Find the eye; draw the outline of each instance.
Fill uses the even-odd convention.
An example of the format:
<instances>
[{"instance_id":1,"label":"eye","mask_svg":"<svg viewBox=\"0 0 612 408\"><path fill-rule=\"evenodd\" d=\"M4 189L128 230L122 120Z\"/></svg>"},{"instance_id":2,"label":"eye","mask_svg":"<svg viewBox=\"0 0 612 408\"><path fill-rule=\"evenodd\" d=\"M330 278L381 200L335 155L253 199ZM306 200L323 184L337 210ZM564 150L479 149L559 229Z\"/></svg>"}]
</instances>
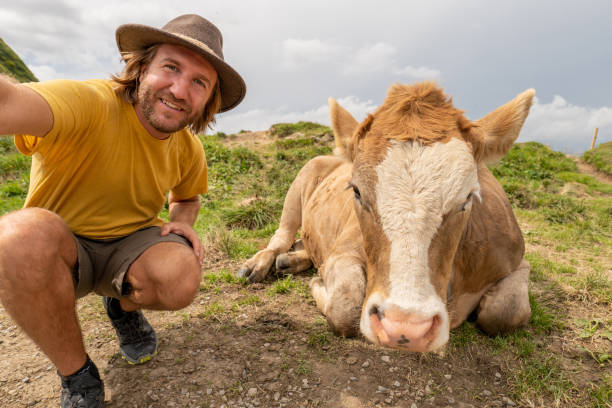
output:
<instances>
[{"instance_id":1,"label":"eye","mask_svg":"<svg viewBox=\"0 0 612 408\"><path fill-rule=\"evenodd\" d=\"M461 208L461 211L465 211L467 207L471 204L473 196L473 194L474 193L470 192L467 197L466 200L463 204Z\"/></svg>"},{"instance_id":2,"label":"eye","mask_svg":"<svg viewBox=\"0 0 612 408\"><path fill-rule=\"evenodd\" d=\"M206 88L206 83L200 79L196 79L195 78L194 83L197 85L203 88Z\"/></svg>"},{"instance_id":3,"label":"eye","mask_svg":"<svg viewBox=\"0 0 612 408\"><path fill-rule=\"evenodd\" d=\"M357 201L361 202L361 195L359 190L358 187L351 183L348 184L350 185L346 188L348 189L352 189L354 193L354 197Z\"/></svg>"},{"instance_id":4,"label":"eye","mask_svg":"<svg viewBox=\"0 0 612 408\"><path fill-rule=\"evenodd\" d=\"M164 65L164 68L170 71L174 72L178 71L178 67L172 64L168 64Z\"/></svg>"}]
</instances>

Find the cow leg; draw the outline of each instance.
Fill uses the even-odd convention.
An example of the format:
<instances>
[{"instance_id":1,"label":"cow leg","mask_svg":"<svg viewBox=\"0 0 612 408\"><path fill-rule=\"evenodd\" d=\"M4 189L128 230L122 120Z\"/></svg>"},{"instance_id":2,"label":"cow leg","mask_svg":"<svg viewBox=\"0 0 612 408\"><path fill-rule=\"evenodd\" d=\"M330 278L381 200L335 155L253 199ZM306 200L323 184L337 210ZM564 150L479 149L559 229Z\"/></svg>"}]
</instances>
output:
<instances>
[{"instance_id":1,"label":"cow leg","mask_svg":"<svg viewBox=\"0 0 612 408\"><path fill-rule=\"evenodd\" d=\"M298 239L295 243L292 251L278 255L276 259L276 266L277 272L284 274L296 274L308 270L313 264L308 253L304 248L302 240Z\"/></svg>"},{"instance_id":2,"label":"cow leg","mask_svg":"<svg viewBox=\"0 0 612 408\"><path fill-rule=\"evenodd\" d=\"M325 265L319 270L320 276L315 277L310 281L311 292L319 310L325 316L333 331L338 335L348 337L356 335L359 329L359 323L365 292L366 280L363 265L352 257L329 258Z\"/></svg>"},{"instance_id":3,"label":"cow leg","mask_svg":"<svg viewBox=\"0 0 612 408\"><path fill-rule=\"evenodd\" d=\"M523 259L518 268L513 272L492 286L484 295L480 301L477 313L477 323L488 335L494 335L511 331L528 323L531 315L531 311L528 293L528 287L530 267L529 263Z\"/></svg>"},{"instance_id":4,"label":"cow leg","mask_svg":"<svg viewBox=\"0 0 612 408\"><path fill-rule=\"evenodd\" d=\"M296 234L302 223L301 192L304 185L308 180L308 172L301 171L293 182L288 191L285 199L279 227L275 232L268 244L266 248L258 252L252 257L244 263L237 273L238 277L246 277L249 282L260 282L266 277L273 263L279 254L285 253L291 248L294 243Z\"/></svg>"}]
</instances>

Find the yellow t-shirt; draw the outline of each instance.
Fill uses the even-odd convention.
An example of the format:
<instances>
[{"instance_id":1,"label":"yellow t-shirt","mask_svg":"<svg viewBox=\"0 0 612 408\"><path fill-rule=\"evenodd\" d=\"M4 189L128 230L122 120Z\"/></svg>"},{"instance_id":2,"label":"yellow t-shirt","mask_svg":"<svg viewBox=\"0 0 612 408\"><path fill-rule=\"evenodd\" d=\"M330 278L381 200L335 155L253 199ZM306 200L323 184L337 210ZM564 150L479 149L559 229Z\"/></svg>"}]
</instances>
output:
<instances>
[{"instance_id":1,"label":"yellow t-shirt","mask_svg":"<svg viewBox=\"0 0 612 408\"><path fill-rule=\"evenodd\" d=\"M62 217L76 234L95 239L112 238L124 236L145 227L164 224L157 214L162 210L168 190L180 201L207 192L207 167L203 149L199 139L186 129L177 132L164 140L154 139L140 123L133 107L114 92L112 80L73 81L69 80L56 80L40 83L27 84L49 103L53 113L53 128L43 139L28 135L15 135L15 144L22 153L33 156L29 190L24 207L41 207L54 212Z\"/></svg>"}]
</instances>

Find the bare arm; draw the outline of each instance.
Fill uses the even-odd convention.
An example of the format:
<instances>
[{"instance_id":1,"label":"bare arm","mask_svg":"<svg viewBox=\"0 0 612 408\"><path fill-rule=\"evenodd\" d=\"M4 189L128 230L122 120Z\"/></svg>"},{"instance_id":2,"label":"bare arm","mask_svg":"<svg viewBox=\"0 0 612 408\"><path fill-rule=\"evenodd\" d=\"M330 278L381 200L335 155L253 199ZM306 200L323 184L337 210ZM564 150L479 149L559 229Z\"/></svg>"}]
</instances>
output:
<instances>
[{"instance_id":1,"label":"bare arm","mask_svg":"<svg viewBox=\"0 0 612 408\"><path fill-rule=\"evenodd\" d=\"M161 232L161 236L173 233L183 236L190 241L196 255L201 262L203 261L204 251L199 237L193 229L193 226L197 218L201 204L199 196L195 196L191 198L183 200L176 200L170 191L168 200L169 202L169 208L170 222L162 226Z\"/></svg>"},{"instance_id":2,"label":"bare arm","mask_svg":"<svg viewBox=\"0 0 612 408\"><path fill-rule=\"evenodd\" d=\"M51 130L53 123L53 115L50 107L46 101L37 93L29 88L17 83L11 78L4 75L0 75L0 134L29 134L34 136L43 137Z\"/></svg>"},{"instance_id":3,"label":"bare arm","mask_svg":"<svg viewBox=\"0 0 612 408\"><path fill-rule=\"evenodd\" d=\"M184 200L176 200L171 192L169 194L169 217L171 222L183 222L193 226L197 218L201 204L199 196L197 196Z\"/></svg>"}]
</instances>

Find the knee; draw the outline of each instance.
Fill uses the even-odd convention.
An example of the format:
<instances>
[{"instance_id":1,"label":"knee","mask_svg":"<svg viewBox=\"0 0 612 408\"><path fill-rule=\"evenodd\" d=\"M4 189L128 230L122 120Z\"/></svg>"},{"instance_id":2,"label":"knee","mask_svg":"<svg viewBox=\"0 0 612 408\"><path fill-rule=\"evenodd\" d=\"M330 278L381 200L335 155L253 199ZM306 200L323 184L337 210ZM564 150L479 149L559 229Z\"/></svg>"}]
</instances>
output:
<instances>
[{"instance_id":1,"label":"knee","mask_svg":"<svg viewBox=\"0 0 612 408\"><path fill-rule=\"evenodd\" d=\"M176 243L155 256L148 255L135 268L131 268L127 278L136 290L132 300L145 307L153 307L165 310L179 310L191 304L199 289L200 285L201 271L199 262L192 249Z\"/></svg>"},{"instance_id":2,"label":"knee","mask_svg":"<svg viewBox=\"0 0 612 408\"><path fill-rule=\"evenodd\" d=\"M531 316L531 308L528 299L515 293L510 293L487 303L481 304L478 311L477 320L477 324L489 335L496 335L510 332L528 324Z\"/></svg>"},{"instance_id":3,"label":"knee","mask_svg":"<svg viewBox=\"0 0 612 408\"><path fill-rule=\"evenodd\" d=\"M23 281L23 284L43 285L45 286L58 279L53 271L67 270L76 262L77 252L73 236L67 224L55 213L39 208L27 208L4 215L0 219L0 274L5 280L14 281ZM27 274L27 278L22 274Z\"/></svg>"},{"instance_id":4,"label":"knee","mask_svg":"<svg viewBox=\"0 0 612 408\"><path fill-rule=\"evenodd\" d=\"M2 248L10 248L10 251L2 251L11 254L19 254L25 251L30 255L35 252L38 258L48 252L57 253L57 249L64 247L71 243L74 244L74 240L71 232L67 224L56 214L50 211L39 208L27 208L12 212L0 217L0 241Z\"/></svg>"}]
</instances>

